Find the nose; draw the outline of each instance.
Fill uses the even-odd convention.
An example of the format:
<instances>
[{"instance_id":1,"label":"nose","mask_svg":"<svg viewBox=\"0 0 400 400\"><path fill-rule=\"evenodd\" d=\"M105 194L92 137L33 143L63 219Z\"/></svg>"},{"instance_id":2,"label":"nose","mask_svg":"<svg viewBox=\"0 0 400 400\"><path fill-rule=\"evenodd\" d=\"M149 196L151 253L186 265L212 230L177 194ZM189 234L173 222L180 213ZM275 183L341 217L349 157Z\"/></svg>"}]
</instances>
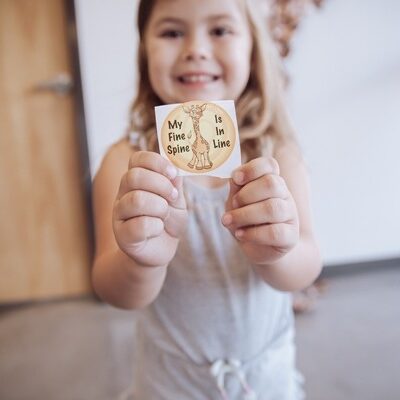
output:
<instances>
[{"instance_id":1,"label":"nose","mask_svg":"<svg viewBox=\"0 0 400 400\"><path fill-rule=\"evenodd\" d=\"M186 61L195 61L206 60L210 58L211 52L210 45L206 36L199 33L192 33L187 36L184 47L183 52L183 59Z\"/></svg>"}]
</instances>

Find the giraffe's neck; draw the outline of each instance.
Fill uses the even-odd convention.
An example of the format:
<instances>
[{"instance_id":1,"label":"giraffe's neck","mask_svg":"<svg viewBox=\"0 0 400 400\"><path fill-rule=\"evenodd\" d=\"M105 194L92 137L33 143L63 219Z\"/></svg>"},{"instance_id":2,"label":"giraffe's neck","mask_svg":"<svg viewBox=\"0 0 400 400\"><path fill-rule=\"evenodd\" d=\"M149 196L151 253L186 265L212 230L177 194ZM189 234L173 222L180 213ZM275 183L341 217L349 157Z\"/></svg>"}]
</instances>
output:
<instances>
[{"instance_id":1,"label":"giraffe's neck","mask_svg":"<svg viewBox=\"0 0 400 400\"><path fill-rule=\"evenodd\" d=\"M192 118L194 130L195 131L196 139L199 139L201 136L199 126L199 119L196 119Z\"/></svg>"}]
</instances>

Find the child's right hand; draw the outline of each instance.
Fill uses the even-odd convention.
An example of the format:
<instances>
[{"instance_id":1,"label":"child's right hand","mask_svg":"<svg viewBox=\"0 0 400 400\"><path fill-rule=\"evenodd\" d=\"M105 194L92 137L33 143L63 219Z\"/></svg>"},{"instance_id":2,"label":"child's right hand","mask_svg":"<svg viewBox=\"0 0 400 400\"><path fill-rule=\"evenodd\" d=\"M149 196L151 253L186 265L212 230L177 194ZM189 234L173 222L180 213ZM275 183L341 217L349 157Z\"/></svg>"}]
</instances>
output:
<instances>
[{"instance_id":1,"label":"child's right hand","mask_svg":"<svg viewBox=\"0 0 400 400\"><path fill-rule=\"evenodd\" d=\"M118 193L113 210L113 226L115 237L120 249L140 265L149 266L167 266L175 254L180 237L186 226L187 210L182 188L182 178L177 176L177 171L175 167L157 153L144 151L138 151L131 156L128 170L122 177Z\"/></svg>"}]
</instances>

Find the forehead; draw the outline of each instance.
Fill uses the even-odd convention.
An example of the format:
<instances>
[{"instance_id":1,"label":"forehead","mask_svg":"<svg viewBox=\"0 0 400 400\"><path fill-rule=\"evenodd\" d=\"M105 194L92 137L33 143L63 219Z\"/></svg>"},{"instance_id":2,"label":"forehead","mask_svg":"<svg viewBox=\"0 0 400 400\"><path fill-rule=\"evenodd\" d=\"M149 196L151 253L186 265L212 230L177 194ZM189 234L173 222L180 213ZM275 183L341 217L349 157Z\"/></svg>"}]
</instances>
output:
<instances>
[{"instance_id":1,"label":"forehead","mask_svg":"<svg viewBox=\"0 0 400 400\"><path fill-rule=\"evenodd\" d=\"M239 22L245 21L245 15L241 0L156 0L151 17L152 22L160 22L166 19L177 19L189 23L193 23L201 21L224 18Z\"/></svg>"}]
</instances>

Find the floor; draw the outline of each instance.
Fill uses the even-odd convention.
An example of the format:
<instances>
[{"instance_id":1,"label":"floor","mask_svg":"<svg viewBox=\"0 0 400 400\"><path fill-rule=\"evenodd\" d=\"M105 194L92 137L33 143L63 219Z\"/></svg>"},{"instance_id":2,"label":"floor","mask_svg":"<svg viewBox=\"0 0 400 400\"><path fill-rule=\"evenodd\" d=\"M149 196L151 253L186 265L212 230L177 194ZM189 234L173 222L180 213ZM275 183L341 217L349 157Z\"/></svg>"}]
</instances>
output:
<instances>
[{"instance_id":1,"label":"floor","mask_svg":"<svg viewBox=\"0 0 400 400\"><path fill-rule=\"evenodd\" d=\"M129 382L133 357L132 338L134 331L134 313L115 309L91 299L80 299L0 308L0 400L112 400ZM306 377L307 400L400 400L400 265L389 268L375 269L363 272L339 274L328 278L326 291L321 295L313 311L296 316L299 368Z\"/></svg>"},{"instance_id":2,"label":"floor","mask_svg":"<svg viewBox=\"0 0 400 400\"><path fill-rule=\"evenodd\" d=\"M392 268L340 275L328 279L327 291L318 300L316 309L312 313L300 315L297 320L298 366L306 377L307 400L400 400L400 260L399 266Z\"/></svg>"}]
</instances>

